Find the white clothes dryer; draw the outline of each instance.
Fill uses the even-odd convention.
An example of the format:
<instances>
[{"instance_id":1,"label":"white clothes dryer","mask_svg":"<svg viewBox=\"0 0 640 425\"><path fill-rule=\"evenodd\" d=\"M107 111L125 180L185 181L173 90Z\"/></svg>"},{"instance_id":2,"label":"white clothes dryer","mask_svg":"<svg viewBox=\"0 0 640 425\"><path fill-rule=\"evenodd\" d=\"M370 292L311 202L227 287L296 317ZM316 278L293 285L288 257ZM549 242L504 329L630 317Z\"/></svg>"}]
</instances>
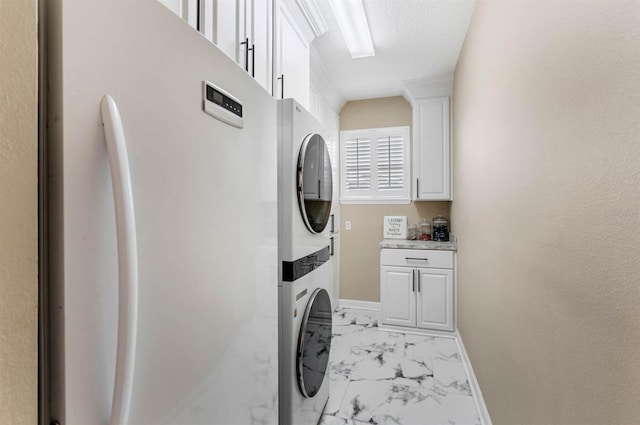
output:
<instances>
[{"instance_id":1,"label":"white clothes dryer","mask_svg":"<svg viewBox=\"0 0 640 425\"><path fill-rule=\"evenodd\" d=\"M329 245L329 225L333 192L332 171L328 148L322 136L323 128L314 117L293 99L278 100L278 132L279 140L278 149L279 162L278 171L279 231L279 252L282 261L294 261L313 253Z\"/></svg>"},{"instance_id":2,"label":"white clothes dryer","mask_svg":"<svg viewBox=\"0 0 640 425\"><path fill-rule=\"evenodd\" d=\"M328 149L322 136L323 129L316 119L293 99L278 100L278 202L279 314L279 405L280 425L317 425L329 397L328 364L331 342L331 303L329 295L331 290L329 261L330 257L330 244L329 225L332 197L332 175Z\"/></svg>"}]
</instances>

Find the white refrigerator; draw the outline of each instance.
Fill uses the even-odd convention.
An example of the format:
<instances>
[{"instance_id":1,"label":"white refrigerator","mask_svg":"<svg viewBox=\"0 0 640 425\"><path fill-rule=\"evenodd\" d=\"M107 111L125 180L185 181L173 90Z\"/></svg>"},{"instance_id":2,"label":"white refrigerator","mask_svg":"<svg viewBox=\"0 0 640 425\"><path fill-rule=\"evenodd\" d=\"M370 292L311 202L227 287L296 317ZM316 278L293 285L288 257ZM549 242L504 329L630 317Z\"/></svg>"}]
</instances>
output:
<instances>
[{"instance_id":1,"label":"white refrigerator","mask_svg":"<svg viewBox=\"0 0 640 425\"><path fill-rule=\"evenodd\" d=\"M277 286L277 173L276 102L242 68L156 0L53 0L46 3L47 79L47 145L48 286L50 294L49 342L50 348L49 417L62 425L129 424L276 424L278 419Z\"/></svg>"}]
</instances>

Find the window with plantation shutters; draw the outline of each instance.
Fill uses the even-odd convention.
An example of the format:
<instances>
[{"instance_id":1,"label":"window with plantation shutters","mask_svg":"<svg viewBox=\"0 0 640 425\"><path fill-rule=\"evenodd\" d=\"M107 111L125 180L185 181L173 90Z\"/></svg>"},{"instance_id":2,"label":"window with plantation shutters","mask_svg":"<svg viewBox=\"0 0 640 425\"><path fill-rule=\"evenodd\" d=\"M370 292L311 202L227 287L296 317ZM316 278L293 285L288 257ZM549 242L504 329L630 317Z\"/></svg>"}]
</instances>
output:
<instances>
[{"instance_id":1,"label":"window with plantation shutters","mask_svg":"<svg viewBox=\"0 0 640 425\"><path fill-rule=\"evenodd\" d=\"M341 201L348 203L386 203L395 202L400 203L409 202L410 198L409 185L409 127L395 127L346 131L341 132Z\"/></svg>"}]
</instances>

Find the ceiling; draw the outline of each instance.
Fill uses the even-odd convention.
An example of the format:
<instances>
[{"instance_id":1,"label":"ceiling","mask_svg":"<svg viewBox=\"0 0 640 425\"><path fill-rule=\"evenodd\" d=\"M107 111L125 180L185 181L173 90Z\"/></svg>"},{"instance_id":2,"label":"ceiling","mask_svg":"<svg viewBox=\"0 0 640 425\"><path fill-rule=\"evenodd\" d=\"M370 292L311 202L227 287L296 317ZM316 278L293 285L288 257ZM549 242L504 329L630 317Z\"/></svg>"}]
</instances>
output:
<instances>
[{"instance_id":1,"label":"ceiling","mask_svg":"<svg viewBox=\"0 0 640 425\"><path fill-rule=\"evenodd\" d=\"M402 95L404 91L403 81L421 79L427 80L453 74L475 4L475 0L363 0L364 7L375 48L375 57L352 59L346 46L327 0L315 0L328 26L328 31L313 41L312 45L325 69L327 76L345 100L352 100Z\"/></svg>"}]
</instances>

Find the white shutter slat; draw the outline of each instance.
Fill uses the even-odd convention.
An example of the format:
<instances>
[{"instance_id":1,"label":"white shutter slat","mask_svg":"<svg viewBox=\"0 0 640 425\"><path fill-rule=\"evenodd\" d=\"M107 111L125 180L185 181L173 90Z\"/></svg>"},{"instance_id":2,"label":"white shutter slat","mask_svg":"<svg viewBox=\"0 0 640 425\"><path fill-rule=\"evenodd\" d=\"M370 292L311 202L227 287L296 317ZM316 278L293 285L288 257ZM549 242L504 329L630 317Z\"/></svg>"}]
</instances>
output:
<instances>
[{"instance_id":1,"label":"white shutter slat","mask_svg":"<svg viewBox=\"0 0 640 425\"><path fill-rule=\"evenodd\" d=\"M345 140L345 185L347 190L369 190L371 187L371 140L364 138L353 138Z\"/></svg>"},{"instance_id":2,"label":"white shutter slat","mask_svg":"<svg viewBox=\"0 0 640 425\"><path fill-rule=\"evenodd\" d=\"M392 136L377 138L377 166L378 177L377 188L380 190L402 190L405 186L404 170L405 166L405 145L403 137Z\"/></svg>"}]
</instances>

